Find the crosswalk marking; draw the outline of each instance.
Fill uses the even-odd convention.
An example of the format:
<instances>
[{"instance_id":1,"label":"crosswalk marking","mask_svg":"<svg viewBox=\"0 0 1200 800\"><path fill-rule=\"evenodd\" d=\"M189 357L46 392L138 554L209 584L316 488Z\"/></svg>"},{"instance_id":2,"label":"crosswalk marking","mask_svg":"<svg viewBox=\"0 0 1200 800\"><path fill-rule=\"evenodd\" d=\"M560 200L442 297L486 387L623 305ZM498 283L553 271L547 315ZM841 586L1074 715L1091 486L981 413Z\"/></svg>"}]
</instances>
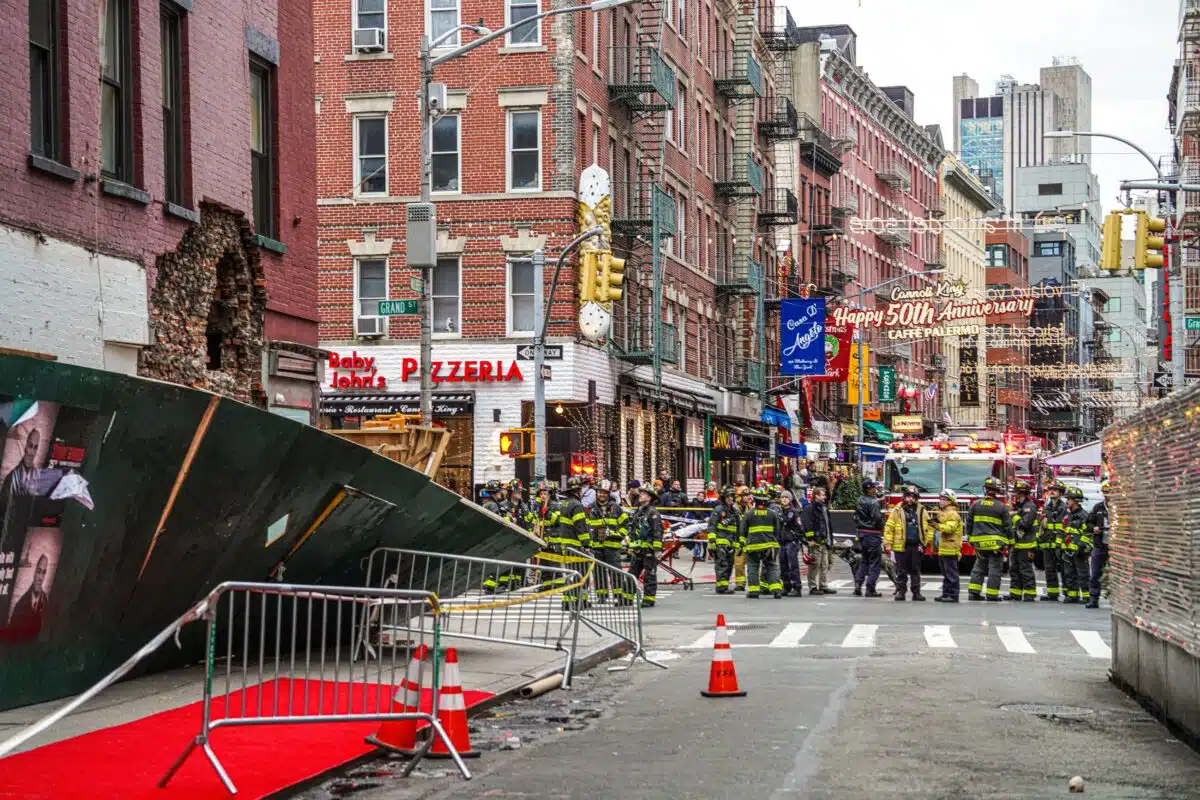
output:
<instances>
[{"instance_id":1,"label":"crosswalk marking","mask_svg":"<svg viewBox=\"0 0 1200 800\"><path fill-rule=\"evenodd\" d=\"M950 632L950 626L946 625L925 625L925 639L930 648L956 648L957 646Z\"/></svg>"},{"instance_id":2,"label":"crosswalk marking","mask_svg":"<svg viewBox=\"0 0 1200 800\"><path fill-rule=\"evenodd\" d=\"M812 626L811 623L789 623L781 633L768 645L773 648L786 647L795 647L808 632Z\"/></svg>"},{"instance_id":3,"label":"crosswalk marking","mask_svg":"<svg viewBox=\"0 0 1200 800\"><path fill-rule=\"evenodd\" d=\"M716 632L714 630L703 635L690 645L687 646L686 649L695 649L714 648ZM731 639L737 631L733 628L727 628L727 634Z\"/></svg>"},{"instance_id":4,"label":"crosswalk marking","mask_svg":"<svg viewBox=\"0 0 1200 800\"><path fill-rule=\"evenodd\" d=\"M996 631L998 636L1008 652L1015 653L1033 654L1036 652L1026 638L1020 627L1011 626L997 626Z\"/></svg>"},{"instance_id":5,"label":"crosswalk marking","mask_svg":"<svg viewBox=\"0 0 1200 800\"><path fill-rule=\"evenodd\" d=\"M875 646L876 633L878 629L879 625L861 624L855 624L842 642L840 647L847 648L869 648Z\"/></svg>"},{"instance_id":6,"label":"crosswalk marking","mask_svg":"<svg viewBox=\"0 0 1200 800\"><path fill-rule=\"evenodd\" d=\"M1103 640L1098 631L1088 630L1071 630L1072 635L1079 644L1088 654L1091 658L1110 659L1112 655L1111 648Z\"/></svg>"}]
</instances>

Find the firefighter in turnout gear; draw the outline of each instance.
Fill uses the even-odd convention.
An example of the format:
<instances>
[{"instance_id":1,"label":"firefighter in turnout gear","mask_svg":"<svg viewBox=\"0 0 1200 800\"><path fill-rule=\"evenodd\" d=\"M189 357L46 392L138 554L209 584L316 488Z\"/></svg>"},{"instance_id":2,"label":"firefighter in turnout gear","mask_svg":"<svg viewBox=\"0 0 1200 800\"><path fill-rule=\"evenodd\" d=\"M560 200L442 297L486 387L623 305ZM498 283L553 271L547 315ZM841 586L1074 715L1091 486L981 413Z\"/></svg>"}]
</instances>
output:
<instances>
[{"instance_id":1,"label":"firefighter in turnout gear","mask_svg":"<svg viewBox=\"0 0 1200 800\"><path fill-rule=\"evenodd\" d=\"M997 496L1003 486L997 478L989 477L984 480L985 497L975 502L968 511L965 527L968 541L977 551L975 562L968 582L968 600L973 601L985 600L996 602L1000 601L1000 586L1003 567L1002 549L1012 544L1012 522L1010 510Z\"/></svg>"},{"instance_id":2,"label":"firefighter in turnout gear","mask_svg":"<svg viewBox=\"0 0 1200 800\"><path fill-rule=\"evenodd\" d=\"M662 548L663 522L655 505L658 497L657 491L649 485L638 488L637 507L629 520L629 533L631 557L629 571L636 579L642 579L643 596L642 605L643 609L656 605L658 559ZM621 604L631 604L635 599L627 595L621 598Z\"/></svg>"},{"instance_id":3,"label":"firefighter in turnout gear","mask_svg":"<svg viewBox=\"0 0 1200 800\"><path fill-rule=\"evenodd\" d=\"M1043 505L1038 543L1038 547L1042 551L1046 580L1046 592L1040 600L1058 602L1060 595L1060 577L1063 573L1061 558L1062 539L1067 508L1066 503L1062 498L1065 487L1061 482L1056 481L1050 485L1049 496Z\"/></svg>"},{"instance_id":4,"label":"firefighter in turnout gear","mask_svg":"<svg viewBox=\"0 0 1200 800\"><path fill-rule=\"evenodd\" d=\"M557 486L552 482L544 480L538 483L535 503L533 511L536 525L541 537L546 543L544 550L551 553L556 552L556 545L552 543L559 522L561 506L557 498ZM565 586L565 580L561 573L545 572L540 582L539 591L548 591L557 587ZM557 564L547 561L549 566L558 566Z\"/></svg>"},{"instance_id":5,"label":"firefighter in turnout gear","mask_svg":"<svg viewBox=\"0 0 1200 800\"><path fill-rule=\"evenodd\" d=\"M557 522L547 540L551 552L568 555L568 548L582 549L591 548L592 544L586 511L580 499L584 482L575 476L568 478L564 497L558 503ZM563 609L569 609L580 596L579 589L569 589L562 595Z\"/></svg>"},{"instance_id":6,"label":"firefighter in turnout gear","mask_svg":"<svg viewBox=\"0 0 1200 800\"><path fill-rule=\"evenodd\" d=\"M709 546L713 550L715 561L716 583L715 593L723 594L731 591L730 582L734 564L734 554L741 514L736 502L736 492L732 486L725 486L721 493L720 503L714 507L709 516L707 529Z\"/></svg>"},{"instance_id":7,"label":"firefighter in turnout gear","mask_svg":"<svg viewBox=\"0 0 1200 800\"><path fill-rule=\"evenodd\" d=\"M1085 494L1077 487L1069 487L1066 493L1068 511L1064 524L1062 557L1066 603L1079 604L1081 596L1087 597L1090 581L1090 560L1093 547L1091 533L1088 524L1088 515L1081 505Z\"/></svg>"},{"instance_id":8,"label":"firefighter in turnout gear","mask_svg":"<svg viewBox=\"0 0 1200 800\"><path fill-rule=\"evenodd\" d=\"M769 492L763 489L755 489L752 494L754 507L745 514L740 522L737 549L746 554L748 571L747 598L757 598L762 590L771 592L775 598L781 598L783 587L779 567L780 533L780 519L769 507L771 501Z\"/></svg>"},{"instance_id":9,"label":"firefighter in turnout gear","mask_svg":"<svg viewBox=\"0 0 1200 800\"><path fill-rule=\"evenodd\" d=\"M1009 600L1034 602L1037 596L1036 577L1034 566L1034 553L1038 546L1037 535L1037 523L1038 509L1029 496L1031 486L1026 480L1018 479L1013 484L1014 499L1012 512L1013 542L1009 549L1009 567L1010 583Z\"/></svg>"},{"instance_id":10,"label":"firefighter in turnout gear","mask_svg":"<svg viewBox=\"0 0 1200 800\"><path fill-rule=\"evenodd\" d=\"M1090 566L1091 580L1089 590L1089 600L1085 607L1098 610L1102 589L1101 582L1104 570L1108 562L1109 553L1108 549L1109 515L1107 500L1110 490L1110 483L1106 481L1099 487L1104 498L1095 505L1089 514L1088 524L1094 547Z\"/></svg>"},{"instance_id":11,"label":"firefighter in turnout gear","mask_svg":"<svg viewBox=\"0 0 1200 800\"><path fill-rule=\"evenodd\" d=\"M595 559L616 569L621 570L621 550L624 539L628 532L628 515L612 497L613 483L608 480L600 480L596 485L596 501L587 510L587 518ZM606 603L611 593L617 599L617 588L613 584L612 575L606 570L598 570L595 582L598 602Z\"/></svg>"},{"instance_id":12,"label":"firefighter in turnout gear","mask_svg":"<svg viewBox=\"0 0 1200 800\"><path fill-rule=\"evenodd\" d=\"M528 532L534 532L536 525L536 516L529 502L523 499L524 488L522 482L518 479L512 479L506 486L508 493L508 497L506 501L500 504L502 515L519 527ZM520 570L513 569L498 576L499 590L513 591L521 587L524 575Z\"/></svg>"},{"instance_id":13,"label":"firefighter in turnout gear","mask_svg":"<svg viewBox=\"0 0 1200 800\"><path fill-rule=\"evenodd\" d=\"M507 490L504 484L497 480L490 480L486 484L481 494L484 501L482 505L484 509L498 516L507 518L506 509L508 503L507 498ZM485 575L483 582L483 591L488 594L493 594L507 587L508 580L507 575L498 575L490 573Z\"/></svg>"}]
</instances>

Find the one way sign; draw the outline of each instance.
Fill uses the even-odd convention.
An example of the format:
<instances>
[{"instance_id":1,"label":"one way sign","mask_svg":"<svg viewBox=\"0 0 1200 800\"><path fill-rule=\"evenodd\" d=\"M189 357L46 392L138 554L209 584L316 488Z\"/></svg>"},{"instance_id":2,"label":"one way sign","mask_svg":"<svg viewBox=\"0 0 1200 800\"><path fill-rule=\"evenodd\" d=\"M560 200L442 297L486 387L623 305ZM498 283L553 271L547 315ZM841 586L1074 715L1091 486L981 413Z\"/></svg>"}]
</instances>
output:
<instances>
[{"instance_id":1,"label":"one way sign","mask_svg":"<svg viewBox=\"0 0 1200 800\"><path fill-rule=\"evenodd\" d=\"M1164 389L1170 389L1173 385L1173 373L1160 371L1155 374L1153 383L1156 387Z\"/></svg>"},{"instance_id":2,"label":"one way sign","mask_svg":"<svg viewBox=\"0 0 1200 800\"><path fill-rule=\"evenodd\" d=\"M563 345L544 345L544 358L547 360L563 360ZM516 348L517 360L533 361L535 357L535 349L533 345L524 345Z\"/></svg>"}]
</instances>

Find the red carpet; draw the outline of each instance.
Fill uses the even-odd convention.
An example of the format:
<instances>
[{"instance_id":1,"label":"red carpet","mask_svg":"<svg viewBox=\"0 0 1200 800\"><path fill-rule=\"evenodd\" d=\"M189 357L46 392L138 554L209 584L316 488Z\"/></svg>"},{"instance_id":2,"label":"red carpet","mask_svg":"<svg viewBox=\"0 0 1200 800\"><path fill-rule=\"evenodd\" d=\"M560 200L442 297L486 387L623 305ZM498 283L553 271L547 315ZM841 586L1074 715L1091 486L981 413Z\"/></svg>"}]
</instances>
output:
<instances>
[{"instance_id":1,"label":"red carpet","mask_svg":"<svg viewBox=\"0 0 1200 800\"><path fill-rule=\"evenodd\" d=\"M104 798L180 800L212 800L229 797L205 755L198 747L164 790L156 789L157 781L199 731L202 703L196 703L48 745L0 760L0 798ZM363 739L379 727L379 722L276 725L219 728L211 734L211 746L237 788L239 798L260 798L331 769L373 750ZM320 700L327 715L337 701L344 714L351 701L356 712L362 708L362 685L334 684L280 679L276 698L276 681L262 683L263 717L278 702L281 713L286 713L290 688L293 715L301 714L306 693L311 715ZM258 687L250 687L245 694L248 716L258 716ZM491 697L491 693L467 690L464 696L469 707ZM241 716L242 691L230 694L231 716ZM366 708L374 709L378 693L373 685L367 687ZM223 697L214 701L213 719L224 717ZM428 711L432 700L430 690L422 690L422 710ZM390 703L391 691L384 691L383 703Z\"/></svg>"}]
</instances>

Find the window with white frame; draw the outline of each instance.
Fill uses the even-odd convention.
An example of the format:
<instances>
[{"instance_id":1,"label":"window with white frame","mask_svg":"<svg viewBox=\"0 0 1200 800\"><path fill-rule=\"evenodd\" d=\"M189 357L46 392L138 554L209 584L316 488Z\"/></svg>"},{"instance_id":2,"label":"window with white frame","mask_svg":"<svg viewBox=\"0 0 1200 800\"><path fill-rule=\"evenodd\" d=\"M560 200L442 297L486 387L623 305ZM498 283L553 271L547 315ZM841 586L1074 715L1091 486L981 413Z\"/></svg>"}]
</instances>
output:
<instances>
[{"instance_id":1,"label":"window with white frame","mask_svg":"<svg viewBox=\"0 0 1200 800\"><path fill-rule=\"evenodd\" d=\"M666 139L673 143L676 141L676 134L674 110L671 108L667 108L664 113L664 122L666 135Z\"/></svg>"},{"instance_id":2,"label":"window with white frame","mask_svg":"<svg viewBox=\"0 0 1200 800\"><path fill-rule=\"evenodd\" d=\"M677 28L681 36L686 39L687 29L686 0L676 0L677 10Z\"/></svg>"},{"instance_id":3,"label":"window with white frame","mask_svg":"<svg viewBox=\"0 0 1200 800\"><path fill-rule=\"evenodd\" d=\"M674 257L678 251L676 245L677 236L666 237L666 252ZM678 203L677 197L674 188L668 186L665 190L665 192L673 204L677 207Z\"/></svg>"},{"instance_id":4,"label":"window with white frame","mask_svg":"<svg viewBox=\"0 0 1200 800\"><path fill-rule=\"evenodd\" d=\"M356 262L355 285L355 335L378 335L386 332L386 318L378 316L378 302L388 299L387 274L387 259L364 259Z\"/></svg>"},{"instance_id":5,"label":"window with white frame","mask_svg":"<svg viewBox=\"0 0 1200 800\"><path fill-rule=\"evenodd\" d=\"M458 257L438 258L437 266L432 273L431 291L432 305L432 330L435 335L450 336L461 336L461 265Z\"/></svg>"},{"instance_id":6,"label":"window with white frame","mask_svg":"<svg viewBox=\"0 0 1200 800\"><path fill-rule=\"evenodd\" d=\"M428 0L428 34L431 42L436 41L439 37L456 28L460 25L460 0ZM456 32L439 45L439 47L455 47L459 45L459 33Z\"/></svg>"},{"instance_id":7,"label":"window with white frame","mask_svg":"<svg viewBox=\"0 0 1200 800\"><path fill-rule=\"evenodd\" d=\"M432 134L432 191L437 192L461 192L460 127L460 119L458 115L448 114L435 121Z\"/></svg>"},{"instance_id":8,"label":"window with white frame","mask_svg":"<svg viewBox=\"0 0 1200 800\"><path fill-rule=\"evenodd\" d=\"M508 118L508 186L510 190L521 191L540 190L541 186L540 162L541 158L541 113L537 110L510 111Z\"/></svg>"},{"instance_id":9,"label":"window with white frame","mask_svg":"<svg viewBox=\"0 0 1200 800\"><path fill-rule=\"evenodd\" d=\"M534 281L533 264L525 260L510 261L508 263L508 328L510 334L531 334L535 332L534 319Z\"/></svg>"},{"instance_id":10,"label":"window with white frame","mask_svg":"<svg viewBox=\"0 0 1200 800\"><path fill-rule=\"evenodd\" d=\"M593 69L598 72L601 70L600 55L602 49L600 41L600 13L594 11L590 13L591 20L590 53L590 58Z\"/></svg>"},{"instance_id":11,"label":"window with white frame","mask_svg":"<svg viewBox=\"0 0 1200 800\"><path fill-rule=\"evenodd\" d=\"M357 195L387 195L387 119L381 115L355 118L356 159L355 164L355 187Z\"/></svg>"},{"instance_id":12,"label":"window with white frame","mask_svg":"<svg viewBox=\"0 0 1200 800\"><path fill-rule=\"evenodd\" d=\"M386 43L386 0L354 0L354 16L353 25L355 30L362 30L379 29L383 38L383 42Z\"/></svg>"},{"instance_id":13,"label":"window with white frame","mask_svg":"<svg viewBox=\"0 0 1200 800\"><path fill-rule=\"evenodd\" d=\"M676 226L676 232L674 238L678 241L674 249L679 258L686 260L687 256L687 241L686 236L688 212L688 202L686 197L681 194L677 197Z\"/></svg>"},{"instance_id":14,"label":"window with white frame","mask_svg":"<svg viewBox=\"0 0 1200 800\"><path fill-rule=\"evenodd\" d=\"M676 98L676 119L677 123L676 142L679 149L686 152L687 148L687 119L688 97L686 84L679 83L677 87Z\"/></svg>"},{"instance_id":15,"label":"window with white frame","mask_svg":"<svg viewBox=\"0 0 1200 800\"><path fill-rule=\"evenodd\" d=\"M532 17L539 13L539 0L507 0L507 25L516 24ZM540 21L533 21L514 30L508 34L508 46L535 46L540 44Z\"/></svg>"}]
</instances>

